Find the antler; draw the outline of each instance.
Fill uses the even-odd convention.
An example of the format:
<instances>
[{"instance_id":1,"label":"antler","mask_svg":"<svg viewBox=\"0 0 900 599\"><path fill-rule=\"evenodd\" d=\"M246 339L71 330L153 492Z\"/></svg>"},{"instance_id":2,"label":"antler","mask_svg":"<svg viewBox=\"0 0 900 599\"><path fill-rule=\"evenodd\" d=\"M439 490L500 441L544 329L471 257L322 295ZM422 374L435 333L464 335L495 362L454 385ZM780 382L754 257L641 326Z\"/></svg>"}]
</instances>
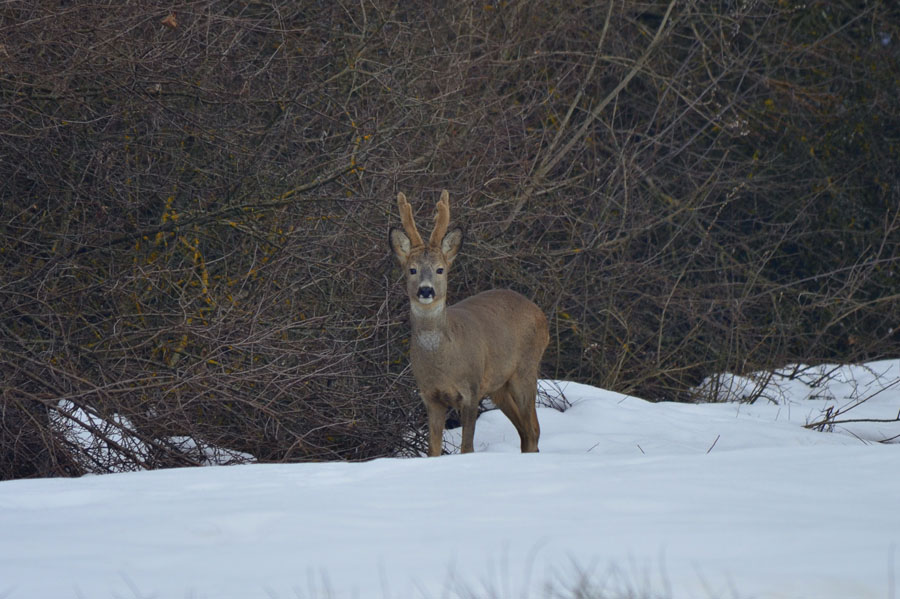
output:
<instances>
[{"instance_id":1,"label":"antler","mask_svg":"<svg viewBox=\"0 0 900 599\"><path fill-rule=\"evenodd\" d=\"M429 241L429 246L439 246L448 229L450 216L449 213L449 193L446 189L442 191L440 199L436 205L435 226L431 234Z\"/></svg>"},{"instance_id":2,"label":"antler","mask_svg":"<svg viewBox=\"0 0 900 599\"><path fill-rule=\"evenodd\" d=\"M412 209L406 198L405 194L399 192L397 197L401 220L402 225L408 237L413 248L425 245L417 229L413 217Z\"/></svg>"}]
</instances>

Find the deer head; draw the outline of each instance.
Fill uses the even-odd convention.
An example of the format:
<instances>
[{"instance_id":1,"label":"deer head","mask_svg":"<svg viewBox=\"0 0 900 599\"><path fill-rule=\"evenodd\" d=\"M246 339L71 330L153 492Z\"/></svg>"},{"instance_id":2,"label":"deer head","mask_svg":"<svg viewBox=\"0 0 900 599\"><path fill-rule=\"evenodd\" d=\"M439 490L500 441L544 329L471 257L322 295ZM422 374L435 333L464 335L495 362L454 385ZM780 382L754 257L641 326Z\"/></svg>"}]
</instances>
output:
<instances>
[{"instance_id":1,"label":"deer head","mask_svg":"<svg viewBox=\"0 0 900 599\"><path fill-rule=\"evenodd\" d=\"M436 206L435 225L426 246L415 225L411 207L403 193L399 192L397 198L403 229L391 228L389 233L390 245L401 266L406 270L407 292L414 310L428 311L443 308L446 302L447 280L449 269L462 244L463 232L459 227L449 231L449 193L444 189Z\"/></svg>"}]
</instances>

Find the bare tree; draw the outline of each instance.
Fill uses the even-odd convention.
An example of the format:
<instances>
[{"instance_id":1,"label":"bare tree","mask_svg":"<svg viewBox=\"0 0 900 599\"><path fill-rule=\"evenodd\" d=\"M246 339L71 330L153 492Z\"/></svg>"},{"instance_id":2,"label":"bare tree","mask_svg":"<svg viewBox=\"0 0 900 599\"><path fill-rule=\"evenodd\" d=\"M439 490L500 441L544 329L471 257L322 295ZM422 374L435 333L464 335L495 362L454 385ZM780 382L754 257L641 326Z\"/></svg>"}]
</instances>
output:
<instances>
[{"instance_id":1,"label":"bare tree","mask_svg":"<svg viewBox=\"0 0 900 599\"><path fill-rule=\"evenodd\" d=\"M0 477L37 476L202 463L195 447L226 447L264 460L359 459L424 451L423 416L409 375L403 303L382 238L390 217L385 206L400 188L428 194L447 187L459 195L457 214L467 224L468 256L457 263L451 295L498 286L531 291L550 318L551 340L543 365L545 375L585 381L654 399L687 399L692 386L710 372L756 370L793 361L856 360L898 355L898 319L898 54L900 13L887 2L635 2L567 3L564 7L525 2L420 6L368 0L351 6L288 2L55 2L11 0L0 12ZM91 428L104 447L84 448L70 433Z\"/></svg>"}]
</instances>

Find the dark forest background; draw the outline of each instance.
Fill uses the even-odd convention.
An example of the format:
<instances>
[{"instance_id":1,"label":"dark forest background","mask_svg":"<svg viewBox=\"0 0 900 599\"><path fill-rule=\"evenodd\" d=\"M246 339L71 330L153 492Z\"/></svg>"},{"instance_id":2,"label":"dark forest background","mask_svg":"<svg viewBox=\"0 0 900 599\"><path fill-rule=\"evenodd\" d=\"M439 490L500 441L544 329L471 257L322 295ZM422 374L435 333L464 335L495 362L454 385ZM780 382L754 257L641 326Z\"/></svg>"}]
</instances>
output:
<instances>
[{"instance_id":1,"label":"dark forest background","mask_svg":"<svg viewBox=\"0 0 900 599\"><path fill-rule=\"evenodd\" d=\"M397 224L396 191L405 191L424 225L442 188L451 190L451 219L467 228L466 244L451 277L451 299L497 286L520 290L546 310L553 337L542 368L544 377L576 380L654 400L695 401L693 388L709 374L771 369L794 362L855 361L900 356L900 10L890 1L768 1L452 2L233 0L166 2L150 0L7 0L0 10L0 478L63 475L202 463L196 444L228 447L267 460L357 460L422 451L424 417L407 364L406 300L387 245L387 227ZM72 437L73 426L92 431L88 446Z\"/></svg>"}]
</instances>

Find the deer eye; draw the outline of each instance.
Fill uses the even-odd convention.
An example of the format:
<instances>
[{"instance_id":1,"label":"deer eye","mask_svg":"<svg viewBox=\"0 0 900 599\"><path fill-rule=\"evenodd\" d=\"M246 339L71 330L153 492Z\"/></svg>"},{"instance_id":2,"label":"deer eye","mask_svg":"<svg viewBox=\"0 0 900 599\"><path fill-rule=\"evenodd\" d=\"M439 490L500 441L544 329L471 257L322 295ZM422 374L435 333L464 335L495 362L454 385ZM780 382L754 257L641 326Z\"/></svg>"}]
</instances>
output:
<instances>
[{"instance_id":1,"label":"deer eye","mask_svg":"<svg viewBox=\"0 0 900 599\"><path fill-rule=\"evenodd\" d=\"M415 274L417 273L417 269L415 268L410 268L409 270L410 274L414 275Z\"/></svg>"},{"instance_id":2,"label":"deer eye","mask_svg":"<svg viewBox=\"0 0 900 599\"><path fill-rule=\"evenodd\" d=\"M436 269L437 274L443 274L444 270L442 267L440 267Z\"/></svg>"}]
</instances>

